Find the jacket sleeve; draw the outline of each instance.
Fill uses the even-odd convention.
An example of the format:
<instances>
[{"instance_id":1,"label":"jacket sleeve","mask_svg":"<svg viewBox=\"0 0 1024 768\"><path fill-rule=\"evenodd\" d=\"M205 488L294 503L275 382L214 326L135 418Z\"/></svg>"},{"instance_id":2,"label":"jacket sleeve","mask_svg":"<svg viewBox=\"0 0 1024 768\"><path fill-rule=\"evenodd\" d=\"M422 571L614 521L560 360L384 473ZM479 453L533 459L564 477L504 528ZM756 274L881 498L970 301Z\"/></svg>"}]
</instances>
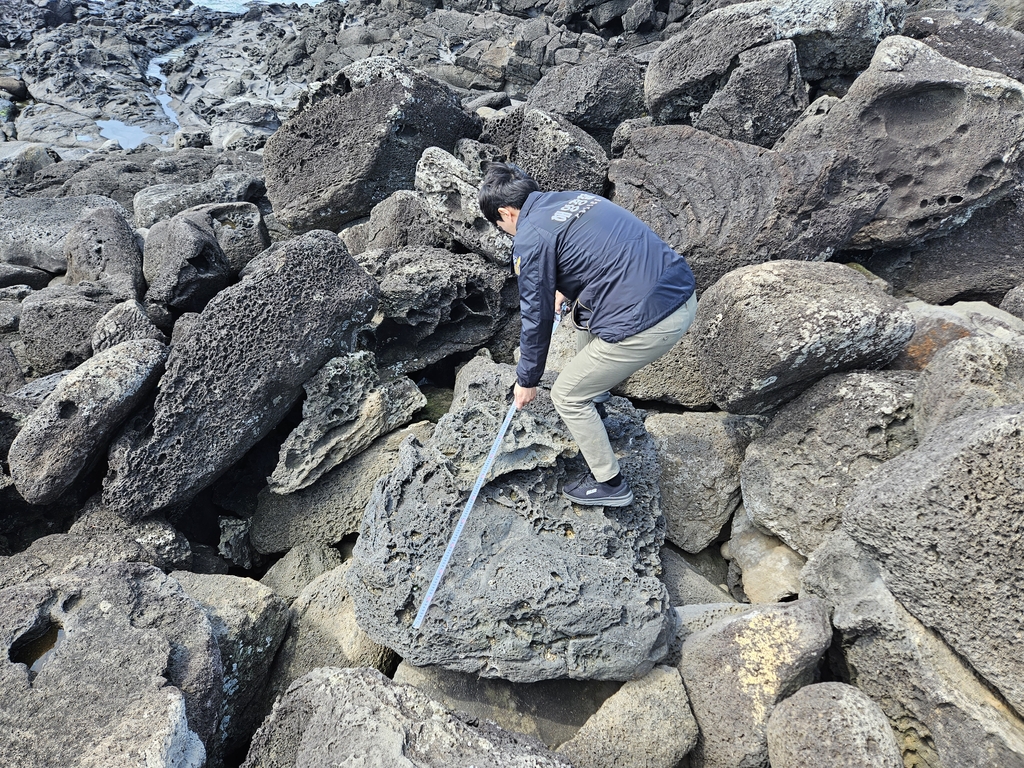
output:
<instances>
[{"instance_id":1,"label":"jacket sleeve","mask_svg":"<svg viewBox=\"0 0 1024 768\"><path fill-rule=\"evenodd\" d=\"M519 283L522 326L520 341L520 358L517 368L517 380L521 387L536 387L544 371L552 333L554 316L554 298L557 269L555 243L546 238L544 233L532 231L528 237L516 243L513 258L518 258L520 265Z\"/></svg>"}]
</instances>

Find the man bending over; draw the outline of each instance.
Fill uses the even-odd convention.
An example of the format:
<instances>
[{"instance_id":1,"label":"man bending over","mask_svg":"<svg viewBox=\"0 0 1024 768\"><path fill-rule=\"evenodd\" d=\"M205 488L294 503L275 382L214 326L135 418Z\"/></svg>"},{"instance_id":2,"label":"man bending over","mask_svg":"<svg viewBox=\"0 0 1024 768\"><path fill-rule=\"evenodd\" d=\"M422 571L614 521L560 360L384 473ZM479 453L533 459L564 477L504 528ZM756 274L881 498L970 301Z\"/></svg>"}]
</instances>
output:
<instances>
[{"instance_id":1,"label":"man bending over","mask_svg":"<svg viewBox=\"0 0 1024 768\"><path fill-rule=\"evenodd\" d=\"M568 300L576 333L577 354L562 370L550 392L554 406L577 442L591 473L565 486L562 495L578 505L627 506L634 496L621 471L594 400L608 399L608 391L636 371L670 351L693 321L697 303L694 279L688 264L637 217L602 197L584 192L541 192L537 183L514 164L492 163L487 166L479 195L480 208L487 219L514 238L513 265L519 278L522 324L519 361L514 395L517 408L523 408L533 400L546 363L552 331L552 308L557 314Z\"/></svg>"}]
</instances>

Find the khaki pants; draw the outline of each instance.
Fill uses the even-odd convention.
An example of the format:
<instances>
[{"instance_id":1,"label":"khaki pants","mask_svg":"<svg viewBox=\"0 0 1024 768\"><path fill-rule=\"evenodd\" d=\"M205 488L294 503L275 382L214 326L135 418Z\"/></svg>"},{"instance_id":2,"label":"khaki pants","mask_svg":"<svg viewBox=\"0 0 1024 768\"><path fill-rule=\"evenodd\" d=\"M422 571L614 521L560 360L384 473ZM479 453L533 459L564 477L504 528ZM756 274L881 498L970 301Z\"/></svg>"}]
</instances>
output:
<instances>
[{"instance_id":1,"label":"khaki pants","mask_svg":"<svg viewBox=\"0 0 1024 768\"><path fill-rule=\"evenodd\" d=\"M577 330L577 353L561 372L550 393L555 407L576 441L596 480L604 482L619 474L619 464L611 445L605 428L593 402L594 398L616 386L635 372L668 352L679 340L693 322L697 305L697 298L695 293L683 306L654 326L616 343L609 343L585 331Z\"/></svg>"}]
</instances>

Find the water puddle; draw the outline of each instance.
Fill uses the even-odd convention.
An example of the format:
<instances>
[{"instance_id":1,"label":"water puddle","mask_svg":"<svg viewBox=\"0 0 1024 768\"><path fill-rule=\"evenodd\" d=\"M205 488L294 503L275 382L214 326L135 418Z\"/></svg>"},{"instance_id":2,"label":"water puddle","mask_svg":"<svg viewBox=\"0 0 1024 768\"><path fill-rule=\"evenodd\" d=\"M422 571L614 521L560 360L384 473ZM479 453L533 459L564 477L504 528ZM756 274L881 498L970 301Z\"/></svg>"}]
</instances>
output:
<instances>
[{"instance_id":1,"label":"water puddle","mask_svg":"<svg viewBox=\"0 0 1024 768\"><path fill-rule=\"evenodd\" d=\"M115 139L123 149L132 149L140 145L150 134L138 127L128 125L118 120L97 120L96 124L100 129L100 136L107 139Z\"/></svg>"},{"instance_id":2,"label":"water puddle","mask_svg":"<svg viewBox=\"0 0 1024 768\"><path fill-rule=\"evenodd\" d=\"M24 664L29 667L29 681L33 680L65 638L65 633L62 627L54 622L50 622L43 633L30 639L21 638L12 645L9 655L12 662Z\"/></svg>"}]
</instances>

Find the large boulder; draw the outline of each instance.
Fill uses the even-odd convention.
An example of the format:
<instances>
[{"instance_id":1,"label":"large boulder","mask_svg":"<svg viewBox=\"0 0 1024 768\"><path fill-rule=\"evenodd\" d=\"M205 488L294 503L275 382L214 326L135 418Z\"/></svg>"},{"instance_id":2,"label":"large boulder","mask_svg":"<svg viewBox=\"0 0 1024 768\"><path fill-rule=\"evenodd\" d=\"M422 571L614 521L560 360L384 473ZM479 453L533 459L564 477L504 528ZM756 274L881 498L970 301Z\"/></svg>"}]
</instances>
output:
<instances>
[{"instance_id":1,"label":"large boulder","mask_svg":"<svg viewBox=\"0 0 1024 768\"><path fill-rule=\"evenodd\" d=\"M661 45L650 62L645 77L645 97L650 114L660 123L683 122L710 100L721 80L729 75L738 56L752 48L787 39L795 43L801 72L806 80L820 80L830 75L858 72L866 66L881 38L899 31L906 7L902 0L846 0L838 4L827 0L790 0L781 4L768 1L740 3L712 11Z\"/></svg>"},{"instance_id":2,"label":"large boulder","mask_svg":"<svg viewBox=\"0 0 1024 768\"><path fill-rule=\"evenodd\" d=\"M106 287L99 283L84 282L74 286L54 285L29 294L22 303L19 336L23 346L23 357L35 377L42 377L75 367L88 359L93 354L92 339L96 325L118 302Z\"/></svg>"},{"instance_id":3,"label":"large boulder","mask_svg":"<svg viewBox=\"0 0 1024 768\"><path fill-rule=\"evenodd\" d=\"M167 342L167 336L155 326L140 303L134 300L129 300L116 305L105 314L95 325L91 341L93 352L98 353L124 342L146 339L152 339L163 343Z\"/></svg>"},{"instance_id":4,"label":"large boulder","mask_svg":"<svg viewBox=\"0 0 1024 768\"><path fill-rule=\"evenodd\" d=\"M807 86L801 78L796 45L788 39L746 50L740 54L738 64L725 85L714 94L693 121L693 127L729 139L771 148L776 141L796 120L808 105Z\"/></svg>"},{"instance_id":5,"label":"large boulder","mask_svg":"<svg viewBox=\"0 0 1024 768\"><path fill-rule=\"evenodd\" d=\"M878 704L853 686L837 682L825 682L804 687L776 707L769 720L767 733L769 758L773 768L802 768L820 761L826 754L830 765L836 768L904 768L902 754L888 720Z\"/></svg>"},{"instance_id":6,"label":"large boulder","mask_svg":"<svg viewBox=\"0 0 1024 768\"><path fill-rule=\"evenodd\" d=\"M41 578L0 589L0 634L3 651L0 655L0 752L7 764L36 768L67 764L72 755L76 765L141 764L200 768L206 764L204 744L214 738L222 700L222 661L209 621L201 608L176 582L149 565L118 563ZM53 653L41 657L48 645Z\"/></svg>"},{"instance_id":7,"label":"large boulder","mask_svg":"<svg viewBox=\"0 0 1024 768\"><path fill-rule=\"evenodd\" d=\"M740 466L749 442L764 428L764 418L736 416L724 413L663 413L649 415L644 426L654 439L658 452L659 478L662 506L667 525L666 538L681 549L691 553L700 552L717 538L740 504Z\"/></svg>"},{"instance_id":8,"label":"large boulder","mask_svg":"<svg viewBox=\"0 0 1024 768\"><path fill-rule=\"evenodd\" d=\"M578 64L566 64L549 69L530 91L526 104L528 109L538 109L550 114L560 115L592 136L606 151L610 151L612 135L622 121L642 116L645 110L643 95L643 71L639 63L630 56L597 56Z\"/></svg>"},{"instance_id":9,"label":"large boulder","mask_svg":"<svg viewBox=\"0 0 1024 768\"><path fill-rule=\"evenodd\" d=\"M516 160L544 190L580 190L603 195L607 181L608 157L605 151L594 138L561 116L549 114L539 109L531 108L525 111L515 153Z\"/></svg>"},{"instance_id":10,"label":"large boulder","mask_svg":"<svg viewBox=\"0 0 1024 768\"><path fill-rule=\"evenodd\" d=\"M426 404L426 399L412 381L406 377L381 377L373 352L360 351L330 360L304 386L306 396L302 407L303 419L282 443L278 465L268 479L269 490L284 495L309 487L325 474L364 450L377 439L411 421L413 414Z\"/></svg>"},{"instance_id":11,"label":"large boulder","mask_svg":"<svg viewBox=\"0 0 1024 768\"><path fill-rule=\"evenodd\" d=\"M1024 630L1024 606L1018 584L1018 568L1024 544L1014 533L1024 510L1024 496L1020 492L1017 468L1024 445L1024 405L1013 405L970 413L936 428L917 448L882 465L859 489L843 512L843 528L880 563L886 584L912 614L937 632L1019 712L1024 712L1024 647L1014 641Z\"/></svg>"},{"instance_id":12,"label":"large boulder","mask_svg":"<svg viewBox=\"0 0 1024 768\"><path fill-rule=\"evenodd\" d=\"M691 765L709 768L753 768L767 764L767 725L773 710L784 699L802 687L814 681L817 665L831 642L832 634L825 602L813 597L782 605L768 605L712 623L709 628L690 634L683 643L679 666L700 731L700 737L691 759Z\"/></svg>"},{"instance_id":13,"label":"large boulder","mask_svg":"<svg viewBox=\"0 0 1024 768\"><path fill-rule=\"evenodd\" d=\"M1024 334L1010 341L1001 341L989 338L975 337L958 340L943 348L929 364L920 377L915 394L914 427L922 439L941 425L967 413L1004 405L1024 403Z\"/></svg>"},{"instance_id":14,"label":"large boulder","mask_svg":"<svg viewBox=\"0 0 1024 768\"><path fill-rule=\"evenodd\" d=\"M643 219L671 246L686 257L693 270L699 291L703 291L732 269L771 260L826 260L875 214L886 193L877 185L857 195L843 194L847 177L852 173L852 161L833 152L771 151L718 137L687 126L662 126L633 129L621 158L610 163L609 178L615 188L611 199Z\"/></svg>"},{"instance_id":15,"label":"large boulder","mask_svg":"<svg viewBox=\"0 0 1024 768\"><path fill-rule=\"evenodd\" d=\"M923 43L896 35L881 42L868 69L854 82L844 99L812 104L805 114L778 142L776 149L857 148L859 168L855 186L885 183L893 191L873 220L853 236L852 246L870 248L913 244L955 230L976 211L1009 194L1016 183L1016 167L1024 147L1024 84L1003 75L974 69L949 60Z\"/></svg>"},{"instance_id":16,"label":"large boulder","mask_svg":"<svg viewBox=\"0 0 1024 768\"><path fill-rule=\"evenodd\" d=\"M839 264L780 261L733 270L703 294L691 332L694 337L701 371L719 407L732 413L763 413L791 399L828 373L883 366L897 355L915 331L913 317L906 307L859 273Z\"/></svg>"},{"instance_id":17,"label":"large boulder","mask_svg":"<svg viewBox=\"0 0 1024 768\"><path fill-rule=\"evenodd\" d=\"M802 574L804 593L819 596L829 604L841 655L837 660L843 668L856 672L856 686L881 706L897 736L905 759L927 768L962 765L980 768L1021 768L1024 764L1024 722L1003 700L992 695L992 690L963 659L946 646L939 634L923 626L895 599L883 581L877 565L845 532L835 531L810 558Z\"/></svg>"},{"instance_id":18,"label":"large boulder","mask_svg":"<svg viewBox=\"0 0 1024 768\"><path fill-rule=\"evenodd\" d=\"M113 200L96 194L86 194L81 196L56 199L26 198L13 198L0 201L0 261L15 265L38 268L52 274L65 272L67 265L64 249L64 239L78 222L84 211L101 207L112 208L125 219L131 218L129 213Z\"/></svg>"},{"instance_id":19,"label":"large boulder","mask_svg":"<svg viewBox=\"0 0 1024 768\"><path fill-rule=\"evenodd\" d=\"M1024 80L1024 36L1021 32L990 21L984 21L973 15L968 16L953 10L934 9L927 11L918 11L908 15L902 34L919 40L934 48L946 57L972 67L998 72L1018 80Z\"/></svg>"},{"instance_id":20,"label":"large boulder","mask_svg":"<svg viewBox=\"0 0 1024 768\"><path fill-rule=\"evenodd\" d=\"M123 515L136 518L193 497L274 428L300 397L303 383L329 359L351 348L359 331L376 309L378 290L373 280L354 262L336 236L327 232L313 232L268 250L248 267L241 282L221 292L209 303L186 336L173 345L153 409L133 418L111 448L108 474L104 484L104 501Z\"/></svg>"},{"instance_id":21,"label":"large boulder","mask_svg":"<svg viewBox=\"0 0 1024 768\"><path fill-rule=\"evenodd\" d=\"M256 257L270 245L270 237L260 209L252 202L235 202L215 203L197 206L188 210L184 213L212 229L233 273L238 274Z\"/></svg>"},{"instance_id":22,"label":"large boulder","mask_svg":"<svg viewBox=\"0 0 1024 768\"><path fill-rule=\"evenodd\" d=\"M300 103L299 111L268 140L264 153L268 194L280 222L300 232L319 227L334 229L369 212L371 208L398 189L412 187L416 164L425 148L436 145L450 151L459 139L479 135L479 121L463 111L456 95L446 86L406 67L393 58L377 56L352 64Z\"/></svg>"},{"instance_id":23,"label":"large boulder","mask_svg":"<svg viewBox=\"0 0 1024 768\"><path fill-rule=\"evenodd\" d=\"M133 229L117 210L111 207L99 207L83 210L79 219L64 239L64 251L67 264L65 283L72 285L85 281L101 283L108 287L115 298L121 301L140 299L145 288L142 271L142 255Z\"/></svg>"},{"instance_id":24,"label":"large boulder","mask_svg":"<svg viewBox=\"0 0 1024 768\"><path fill-rule=\"evenodd\" d=\"M247 171L223 171L199 183L160 183L138 190L133 199L134 222L139 227L148 228L160 221L168 219L185 210L196 206L258 200L265 192L263 180Z\"/></svg>"},{"instance_id":25,"label":"large boulder","mask_svg":"<svg viewBox=\"0 0 1024 768\"><path fill-rule=\"evenodd\" d=\"M76 368L59 382L54 390L22 425L10 448L8 462L15 485L22 497L31 503L42 504L55 501L98 456L115 430L151 390L162 372L167 353L167 347L154 339L123 343L94 357Z\"/></svg>"},{"instance_id":26,"label":"large boulder","mask_svg":"<svg viewBox=\"0 0 1024 768\"><path fill-rule=\"evenodd\" d=\"M561 745L557 751L571 760L574 768L601 768L615 765L642 768L674 768L694 746L698 736L697 724L690 709L685 687L678 671L674 667L658 666L641 679L625 683L619 691L612 695L571 740Z\"/></svg>"},{"instance_id":27,"label":"large boulder","mask_svg":"<svg viewBox=\"0 0 1024 768\"><path fill-rule=\"evenodd\" d=\"M568 473L564 456L576 452L544 388L530 408L519 412L491 471L491 481L476 500L446 574L420 629L410 628L434 570L505 412L504 398L514 379L514 368L477 358L461 371L455 402L426 446L409 439L400 449L398 467L375 485L354 552L349 581L360 626L376 640L396 649L406 661L524 682L555 678L626 680L644 675L665 654L673 629L667 594L655 574L665 529L657 503L655 451L634 410L621 398L606 404L609 416L606 424L636 498L631 507L576 510L556 490Z\"/></svg>"},{"instance_id":28,"label":"large boulder","mask_svg":"<svg viewBox=\"0 0 1024 768\"><path fill-rule=\"evenodd\" d=\"M399 373L418 371L451 355L479 348L507 323L514 309L518 308L518 294L507 271L472 253L455 254L438 248L408 247L396 253L368 252L360 255L359 260L380 284L383 318L376 330L378 364Z\"/></svg>"},{"instance_id":29,"label":"large boulder","mask_svg":"<svg viewBox=\"0 0 1024 768\"><path fill-rule=\"evenodd\" d=\"M250 540L258 552L268 554L286 551L301 544L334 545L347 536L358 532L376 480L392 471L397 463L399 446L410 434L425 443L429 439L434 427L425 421L380 438L363 451L329 472L309 487L286 495L271 492L268 488L260 491L249 534Z\"/></svg>"},{"instance_id":30,"label":"large boulder","mask_svg":"<svg viewBox=\"0 0 1024 768\"><path fill-rule=\"evenodd\" d=\"M327 766L358 762L370 768L404 765L410 768L444 768L455 765L472 765L481 768L569 768L569 762L547 751L538 742L485 723L470 724L410 686L395 684L373 669L320 668L296 680L255 735L243 768L275 768L279 766Z\"/></svg>"},{"instance_id":31,"label":"large boulder","mask_svg":"<svg viewBox=\"0 0 1024 768\"><path fill-rule=\"evenodd\" d=\"M744 505L752 521L780 538L805 557L819 545L827 533L840 526L842 511L862 480L872 473L878 466L917 445L914 418L915 373L895 371L872 371L830 375L778 410L765 430L748 445L740 470Z\"/></svg>"}]
</instances>

